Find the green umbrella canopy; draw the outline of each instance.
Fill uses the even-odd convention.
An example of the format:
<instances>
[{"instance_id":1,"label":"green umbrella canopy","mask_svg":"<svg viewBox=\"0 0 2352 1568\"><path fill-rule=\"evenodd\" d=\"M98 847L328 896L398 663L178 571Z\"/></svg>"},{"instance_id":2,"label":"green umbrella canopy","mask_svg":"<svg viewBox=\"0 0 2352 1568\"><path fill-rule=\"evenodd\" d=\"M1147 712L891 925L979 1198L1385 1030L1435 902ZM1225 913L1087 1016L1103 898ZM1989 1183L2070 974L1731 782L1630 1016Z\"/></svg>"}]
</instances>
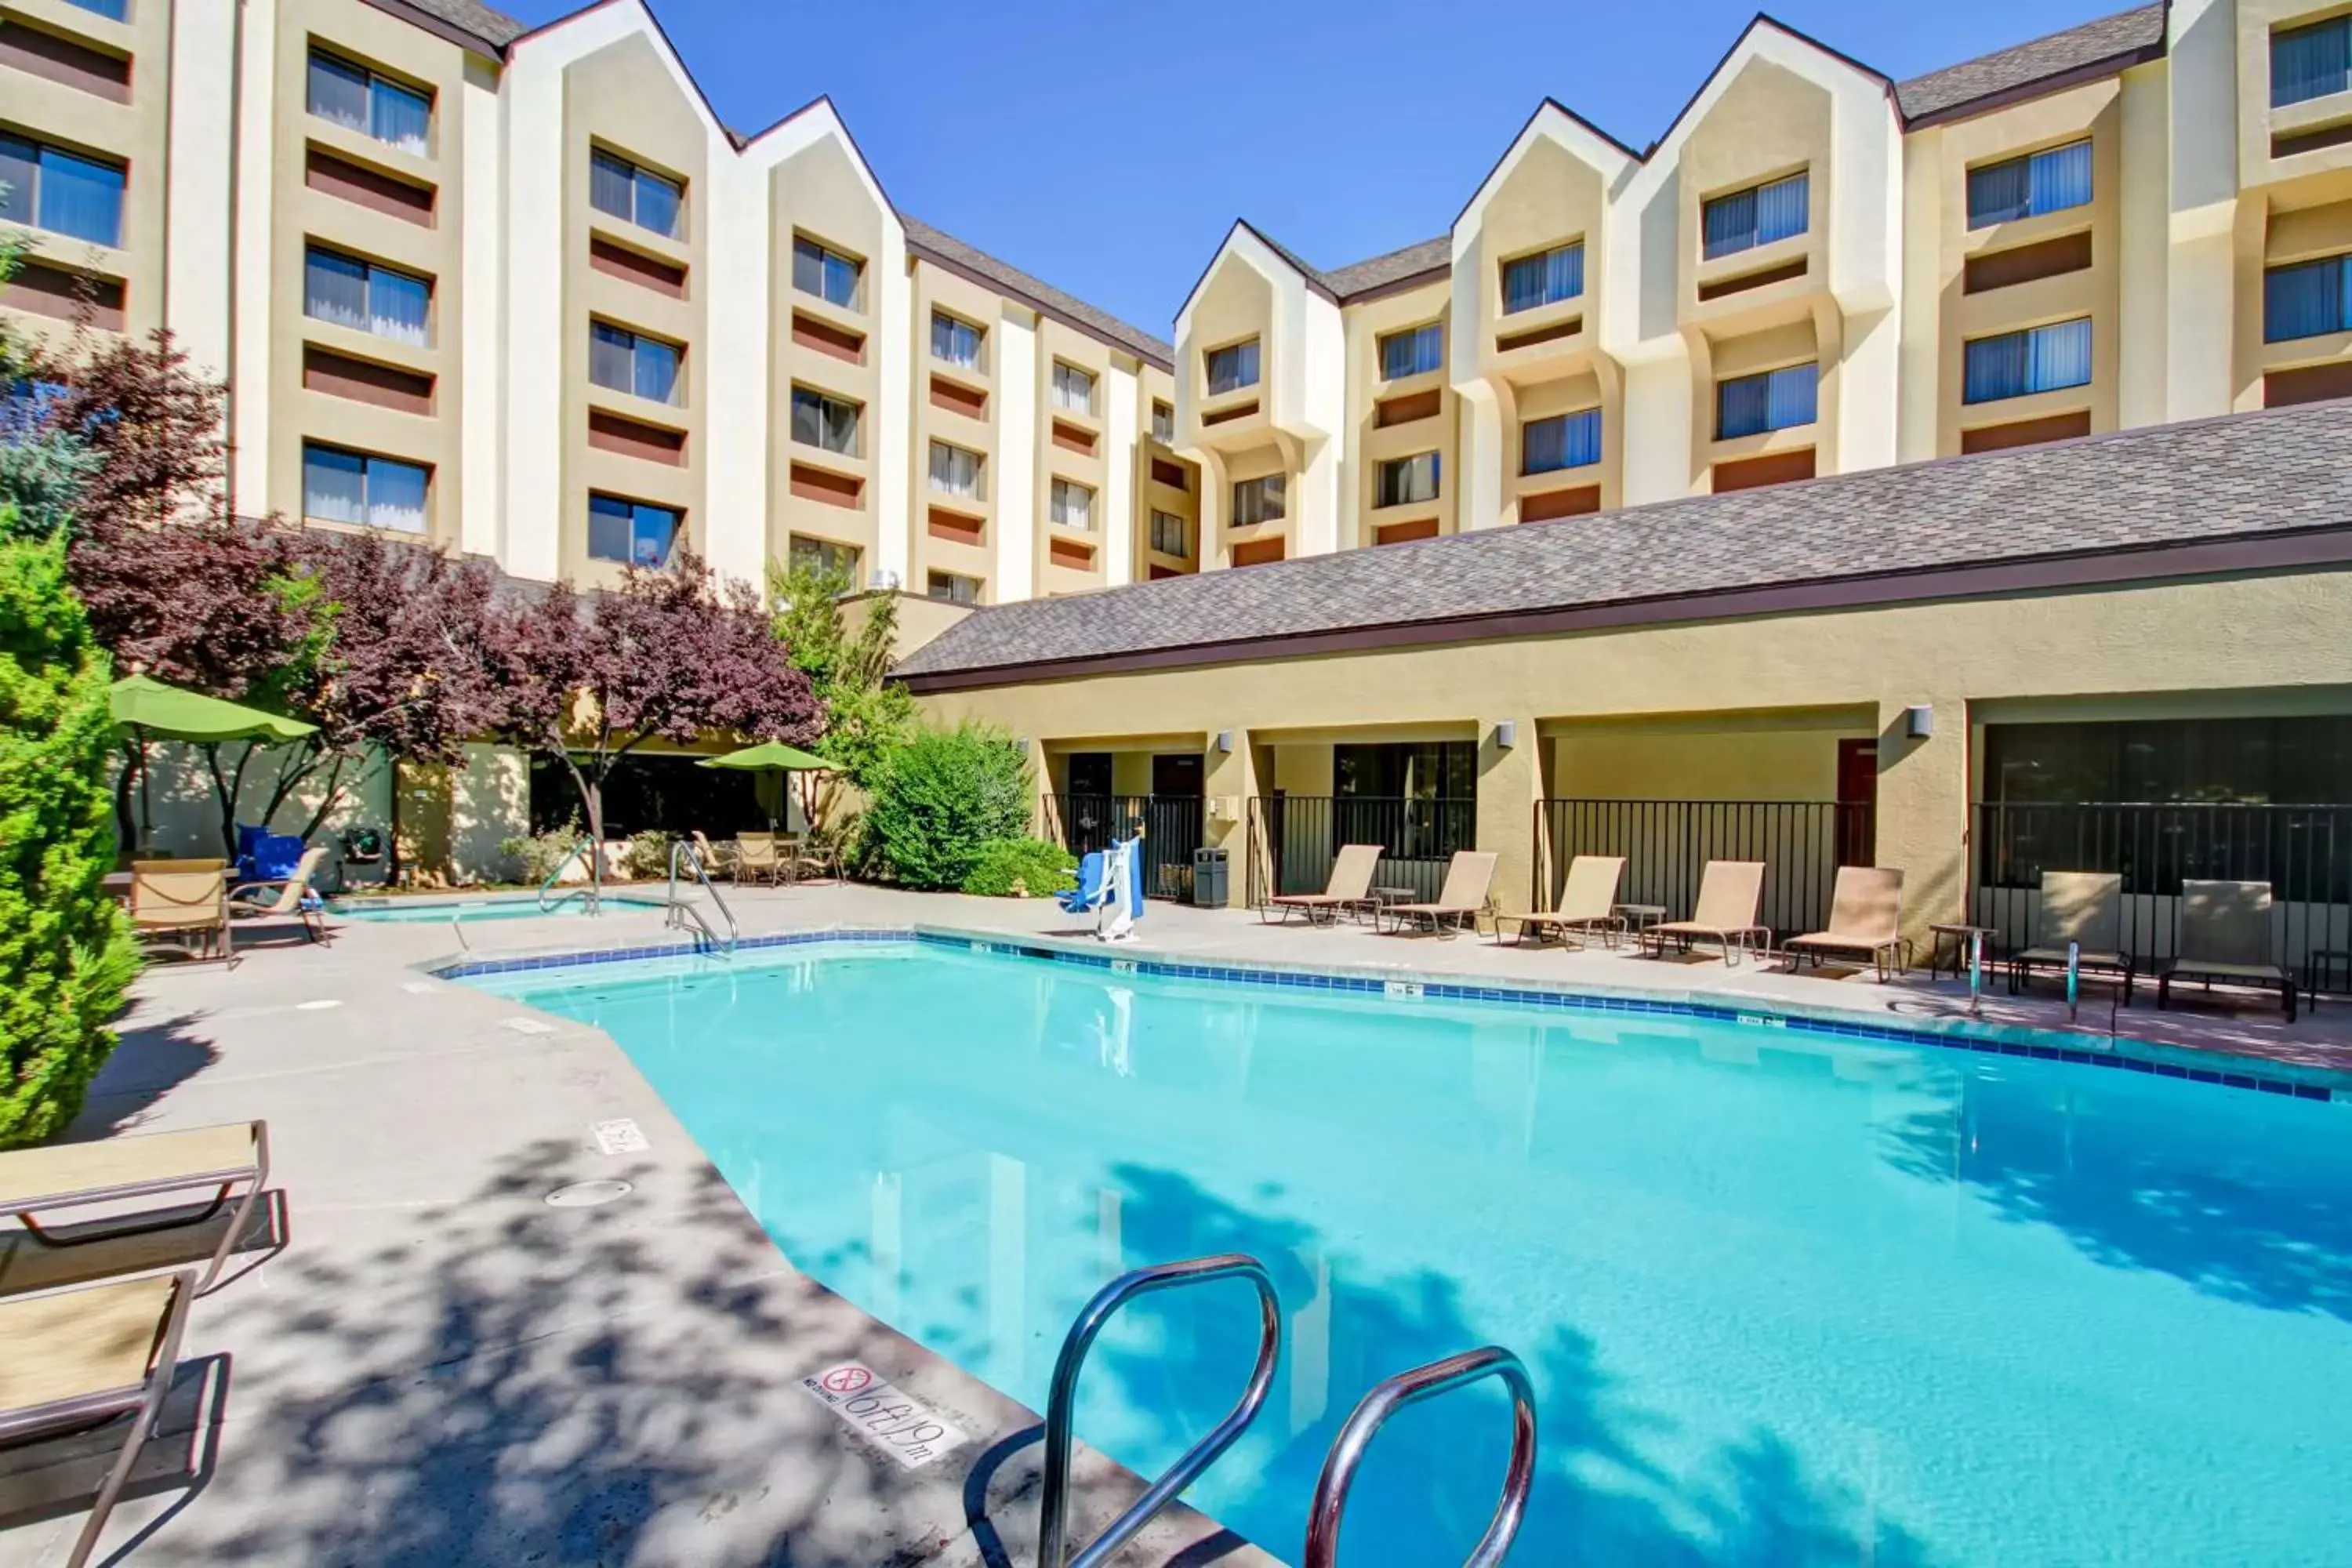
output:
<instances>
[{"instance_id":1,"label":"green umbrella canopy","mask_svg":"<svg viewBox=\"0 0 2352 1568\"><path fill-rule=\"evenodd\" d=\"M292 741L315 732L314 725L181 689L142 675L132 675L114 683L110 689L111 715L118 729L139 733L147 739L205 742L242 740Z\"/></svg>"},{"instance_id":2,"label":"green umbrella canopy","mask_svg":"<svg viewBox=\"0 0 2352 1568\"><path fill-rule=\"evenodd\" d=\"M829 771L835 766L824 759L780 742L769 742L714 758L706 759L698 765L746 770L776 769L797 771Z\"/></svg>"}]
</instances>

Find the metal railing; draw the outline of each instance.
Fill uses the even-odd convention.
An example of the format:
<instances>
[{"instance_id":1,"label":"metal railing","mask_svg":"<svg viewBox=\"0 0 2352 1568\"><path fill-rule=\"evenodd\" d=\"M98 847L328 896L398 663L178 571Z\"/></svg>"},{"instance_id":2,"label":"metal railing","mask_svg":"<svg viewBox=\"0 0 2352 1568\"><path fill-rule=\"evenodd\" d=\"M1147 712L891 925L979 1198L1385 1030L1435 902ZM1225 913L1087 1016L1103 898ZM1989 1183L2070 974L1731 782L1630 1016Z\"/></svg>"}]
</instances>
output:
<instances>
[{"instance_id":1,"label":"metal railing","mask_svg":"<svg viewBox=\"0 0 2352 1568\"><path fill-rule=\"evenodd\" d=\"M587 857L595 851L594 842L584 835L570 847L542 882L538 891L538 904L541 912L549 912L564 902L575 898L583 900L588 913L594 915L600 913L601 898L597 868ZM589 875L589 880L583 889L551 900L550 891L576 858Z\"/></svg>"},{"instance_id":2,"label":"metal railing","mask_svg":"<svg viewBox=\"0 0 2352 1568\"><path fill-rule=\"evenodd\" d=\"M1497 1568L1505 1560L1524 1518L1533 1481L1538 1443L1537 1417L1532 1384L1520 1360L1507 1349L1490 1345L1392 1376L1377 1384L1353 1410L1327 1456L1309 1513L1302 1568L1335 1568L1346 1503L1363 1456L1382 1425L1399 1410L1491 1376L1502 1379L1513 1400L1513 1444L1500 1499L1488 1528L1464 1568Z\"/></svg>"},{"instance_id":3,"label":"metal railing","mask_svg":"<svg viewBox=\"0 0 2352 1568\"><path fill-rule=\"evenodd\" d=\"M1836 870L1840 865L1870 865L1875 853L1875 807L1869 804L1824 801L1730 801L1550 798L1537 803L1537 842L1549 852L1537 855L1532 894L1537 908L1555 908L1570 862L1578 855L1623 856L1627 862L1618 898L1622 902L1664 906L1670 920L1689 915L1706 865L1711 860L1760 860L1766 865L1759 918L1780 936L1822 930L1827 925Z\"/></svg>"},{"instance_id":4,"label":"metal railing","mask_svg":"<svg viewBox=\"0 0 2352 1568\"><path fill-rule=\"evenodd\" d=\"M1476 847L1476 801L1470 797L1303 796L1286 794L1252 797L1249 805L1249 901L1255 908L1275 894L1322 893L1341 845L1377 844L1383 851L1374 877L1375 886L1410 889L1410 902L1436 900L1454 853Z\"/></svg>"},{"instance_id":5,"label":"metal railing","mask_svg":"<svg viewBox=\"0 0 2352 1568\"><path fill-rule=\"evenodd\" d=\"M672 843L668 867L666 925L671 929L682 929L688 921L699 928L711 946L721 946L731 956L740 939L740 924L710 879L700 855L691 841L681 839ZM726 921L727 934L722 942L698 908L678 897L678 874L682 858Z\"/></svg>"},{"instance_id":6,"label":"metal railing","mask_svg":"<svg viewBox=\"0 0 2352 1568\"><path fill-rule=\"evenodd\" d=\"M1201 796L1145 795L1139 795L1061 794L1044 796L1045 836L1080 856L1100 850L1128 835L1129 823L1139 819L1144 825L1142 864L1145 897L1188 900L1192 894L1193 856L1206 839L1205 800Z\"/></svg>"},{"instance_id":7,"label":"metal railing","mask_svg":"<svg viewBox=\"0 0 2352 1568\"><path fill-rule=\"evenodd\" d=\"M1078 1314L1063 1343L1052 1377L1046 1417L1039 1557L1040 1568L1100 1568L1236 1441L1265 1404L1279 1363L1282 1339L1281 1308L1265 1265L1244 1254L1226 1254L1136 1269L1105 1285ZM1072 1556L1067 1539L1076 1394L1084 1361L1098 1333L1112 1316L1131 1300L1155 1291L1233 1278L1246 1279L1256 1288L1262 1332L1255 1364L1242 1396L1226 1416L1180 1458L1095 1540Z\"/></svg>"},{"instance_id":8,"label":"metal railing","mask_svg":"<svg viewBox=\"0 0 2352 1568\"><path fill-rule=\"evenodd\" d=\"M1978 802L1971 809L1970 909L1974 922L1994 929L1996 948L2009 952L2040 942L2040 883L2044 871L2106 871L2122 877L2121 948L2145 966L2173 954L2183 881L2210 879L2269 883L2277 960L2326 990L2352 965L2352 804L2276 805L2099 802L2053 805Z\"/></svg>"}]
</instances>

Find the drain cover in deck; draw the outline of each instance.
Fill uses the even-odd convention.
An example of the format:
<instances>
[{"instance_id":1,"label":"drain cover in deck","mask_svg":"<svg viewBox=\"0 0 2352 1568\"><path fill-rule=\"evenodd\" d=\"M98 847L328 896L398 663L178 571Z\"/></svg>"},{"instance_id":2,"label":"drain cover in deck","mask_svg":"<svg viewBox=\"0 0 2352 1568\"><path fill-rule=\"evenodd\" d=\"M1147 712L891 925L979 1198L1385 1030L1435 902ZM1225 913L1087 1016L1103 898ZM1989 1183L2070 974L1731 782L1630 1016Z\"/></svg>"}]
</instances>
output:
<instances>
[{"instance_id":1,"label":"drain cover in deck","mask_svg":"<svg viewBox=\"0 0 2352 1568\"><path fill-rule=\"evenodd\" d=\"M598 1206L616 1200L633 1192L633 1184L619 1179L593 1179L562 1186L547 1194L544 1201L548 1205L562 1208Z\"/></svg>"}]
</instances>

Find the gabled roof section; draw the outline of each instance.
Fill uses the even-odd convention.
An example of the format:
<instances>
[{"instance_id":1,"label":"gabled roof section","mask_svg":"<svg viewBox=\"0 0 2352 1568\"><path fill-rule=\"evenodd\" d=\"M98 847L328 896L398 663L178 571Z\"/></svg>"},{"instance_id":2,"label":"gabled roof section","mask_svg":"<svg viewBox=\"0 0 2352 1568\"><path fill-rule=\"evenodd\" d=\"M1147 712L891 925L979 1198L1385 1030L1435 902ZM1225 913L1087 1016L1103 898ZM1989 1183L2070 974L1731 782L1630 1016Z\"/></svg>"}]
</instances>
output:
<instances>
[{"instance_id":1,"label":"gabled roof section","mask_svg":"<svg viewBox=\"0 0 2352 1568\"><path fill-rule=\"evenodd\" d=\"M1891 98L1895 84L1882 72L1763 12L1758 12L1670 121L1665 131L1640 154L1645 164L1674 142L1696 108L1715 92L1719 82L1728 82L1730 70L1747 49L1750 40L1762 34L1780 36L1839 66L1853 71L1883 86Z\"/></svg>"},{"instance_id":2,"label":"gabled roof section","mask_svg":"<svg viewBox=\"0 0 2352 1568\"><path fill-rule=\"evenodd\" d=\"M1325 283L1343 303L1451 270L1451 236L1443 235L1324 273Z\"/></svg>"},{"instance_id":3,"label":"gabled roof section","mask_svg":"<svg viewBox=\"0 0 2352 1568\"><path fill-rule=\"evenodd\" d=\"M2161 0L1907 79L1896 87L1898 103L1907 123L1933 122L1985 111L2007 102L2102 76L2163 56L2167 42L2166 6Z\"/></svg>"},{"instance_id":4,"label":"gabled roof section","mask_svg":"<svg viewBox=\"0 0 2352 1568\"><path fill-rule=\"evenodd\" d=\"M896 672L919 687L993 684L1124 667L1197 665L1347 647L1403 646L1540 633L1571 625L1624 625L1961 596L1965 594L2134 581L2225 570L2352 565L2352 468L2338 458L2352 437L2352 400L2237 415L1648 505L1580 518L1191 575L1097 593L982 608L909 656Z\"/></svg>"},{"instance_id":5,"label":"gabled roof section","mask_svg":"<svg viewBox=\"0 0 2352 1568\"><path fill-rule=\"evenodd\" d=\"M1179 306L1175 316L1180 323L1195 298L1215 270L1237 237L1244 233L1265 247L1275 258L1298 274L1310 290L1336 302L1338 296L1326 280L1321 271L1243 217L1235 219Z\"/></svg>"},{"instance_id":6,"label":"gabled roof section","mask_svg":"<svg viewBox=\"0 0 2352 1568\"><path fill-rule=\"evenodd\" d=\"M529 30L521 21L471 0L371 0L385 10L464 45L475 47L495 58L502 56L507 46Z\"/></svg>"},{"instance_id":7,"label":"gabled roof section","mask_svg":"<svg viewBox=\"0 0 2352 1568\"><path fill-rule=\"evenodd\" d=\"M1172 345L919 220L902 216L908 245L918 255L967 275L985 286L996 289L1052 318L1162 368L1172 369L1174 351Z\"/></svg>"}]
</instances>

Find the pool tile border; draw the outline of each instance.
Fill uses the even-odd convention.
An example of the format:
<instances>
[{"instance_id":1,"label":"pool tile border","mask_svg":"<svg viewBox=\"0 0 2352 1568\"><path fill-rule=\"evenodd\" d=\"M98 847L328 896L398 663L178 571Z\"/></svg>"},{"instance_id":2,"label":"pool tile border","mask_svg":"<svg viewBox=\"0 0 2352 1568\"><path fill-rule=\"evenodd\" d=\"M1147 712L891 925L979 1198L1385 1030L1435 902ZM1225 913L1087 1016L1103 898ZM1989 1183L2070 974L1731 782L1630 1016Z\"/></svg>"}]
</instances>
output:
<instances>
[{"instance_id":1,"label":"pool tile border","mask_svg":"<svg viewBox=\"0 0 2352 1568\"><path fill-rule=\"evenodd\" d=\"M1380 973L1234 962L1199 962L1036 938L913 925L876 927L841 926L745 937L735 943L738 952L816 945L905 944L1060 963L1114 973L1283 989L1438 1001L1496 1003L1554 1010L1679 1017L1793 1030L1805 1034L2089 1066L2308 1100L2352 1104L2352 1085L2344 1075L2314 1068L2312 1078L2196 1065L2181 1057L2210 1058L2218 1054L2110 1037L2097 1048L2044 1043L2072 1037L1954 1017L1909 1026L1877 1024L1778 999L1728 1005L1691 994L1633 994L1596 989L1483 984L1416 972ZM611 949L563 951L468 959L429 967L430 973L446 980L713 953L707 941L682 940Z\"/></svg>"}]
</instances>

